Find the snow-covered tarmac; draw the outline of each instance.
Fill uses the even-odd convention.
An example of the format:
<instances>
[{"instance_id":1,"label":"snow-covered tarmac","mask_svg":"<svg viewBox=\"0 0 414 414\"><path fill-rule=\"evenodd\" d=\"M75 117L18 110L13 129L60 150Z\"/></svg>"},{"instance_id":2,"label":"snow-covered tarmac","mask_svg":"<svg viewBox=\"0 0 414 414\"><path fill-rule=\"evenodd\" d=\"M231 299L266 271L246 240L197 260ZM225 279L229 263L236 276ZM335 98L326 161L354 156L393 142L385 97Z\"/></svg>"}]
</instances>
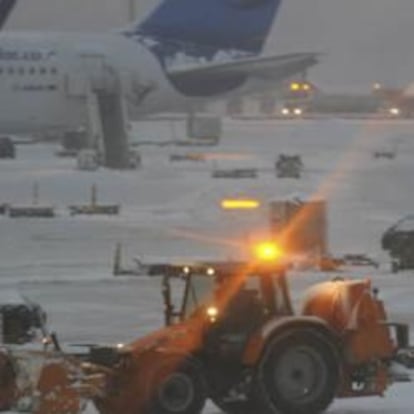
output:
<instances>
[{"instance_id":1,"label":"snow-covered tarmac","mask_svg":"<svg viewBox=\"0 0 414 414\"><path fill-rule=\"evenodd\" d=\"M162 324L162 305L158 280L143 278L114 279L111 274L113 251L117 242L123 242L126 263L136 255L149 260L159 257L234 257L237 253L230 245L219 241L244 236L248 228L263 226L265 210L240 216L219 210L219 200L225 196L255 196L265 205L268 200L293 195L316 195L328 200L330 250L334 253L367 253L381 262L379 270L350 270L349 275L366 277L368 273L379 288L392 319L408 323L414 330L414 272L390 273L388 256L380 249L380 238L383 231L400 217L414 211L414 121L363 121L341 120L307 121L239 121L225 120L222 144L213 148L142 147L143 165L140 170L119 172L104 170L85 172L76 170L74 160L56 158L53 153L59 148L53 144L19 146L17 160L0 160L0 203L30 204L33 182L39 183L40 203L56 206L57 217L53 219L13 219L0 216L0 289L17 288L44 306L48 312L51 324L64 342L123 342L149 332ZM414 388L410 383L391 387L385 398L354 399L335 402L329 410L329 414L413 414ZM66 209L68 205L87 203L91 184L98 184L98 199L104 203L120 203L122 207L120 217L71 217ZM274 162L279 153L301 154L306 168L302 179L276 179L273 169ZM210 178L212 168L228 166L260 167L259 178L239 180ZM333 275L303 273L292 273L290 280L296 303L308 285ZM170 154L208 151L208 161L170 163ZM372 152L383 149L396 151L396 159L374 159ZM166 133L160 126L144 124L140 134ZM209 404L205 413L216 414L218 410ZM173 134L181 134L178 127Z\"/></svg>"}]
</instances>

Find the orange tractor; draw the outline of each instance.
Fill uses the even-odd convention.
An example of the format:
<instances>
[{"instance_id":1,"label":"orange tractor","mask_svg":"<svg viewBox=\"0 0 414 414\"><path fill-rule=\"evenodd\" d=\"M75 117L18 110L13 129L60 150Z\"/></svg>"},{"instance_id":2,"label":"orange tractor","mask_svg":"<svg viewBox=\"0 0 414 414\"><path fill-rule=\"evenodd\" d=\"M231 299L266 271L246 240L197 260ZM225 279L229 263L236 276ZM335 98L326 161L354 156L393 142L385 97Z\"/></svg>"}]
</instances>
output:
<instances>
[{"instance_id":1,"label":"orange tractor","mask_svg":"<svg viewBox=\"0 0 414 414\"><path fill-rule=\"evenodd\" d=\"M40 370L44 392L39 385L40 379L35 385L37 401L32 412L39 414L65 413L74 414L82 411L82 398L92 400L100 414L201 414L208 397L225 413L314 414L324 411L336 397L349 397L382 395L391 383L398 379L393 373L393 364L400 363L410 367L413 361L412 352L408 345L408 329L406 325L389 323L382 303L367 280L336 280L313 286L305 297L303 308L298 315L293 312L284 266L278 260L279 252L268 244L257 251L260 259L249 262L197 263L186 266L165 264L148 266L149 275L163 275L163 292L166 327L126 345L110 347L93 346L86 355L65 355L55 352L61 359L48 364L50 376ZM12 406L17 394L17 372L13 371L14 360L12 351L9 359L0 360L0 400L6 408ZM181 295L178 305L173 301ZM53 410L46 404L54 404Z\"/></svg>"}]
</instances>

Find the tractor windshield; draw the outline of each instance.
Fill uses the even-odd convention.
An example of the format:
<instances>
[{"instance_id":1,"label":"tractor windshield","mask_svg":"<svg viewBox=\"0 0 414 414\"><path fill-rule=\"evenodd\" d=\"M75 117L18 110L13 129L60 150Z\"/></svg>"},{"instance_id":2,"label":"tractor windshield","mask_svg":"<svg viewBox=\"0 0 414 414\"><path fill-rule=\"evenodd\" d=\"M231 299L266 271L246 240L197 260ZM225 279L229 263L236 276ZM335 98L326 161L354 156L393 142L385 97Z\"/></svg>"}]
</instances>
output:
<instances>
[{"instance_id":1,"label":"tractor windshield","mask_svg":"<svg viewBox=\"0 0 414 414\"><path fill-rule=\"evenodd\" d=\"M281 314L288 314L292 313L289 295L287 294L286 279L279 274L275 274L271 272L264 274L260 272L256 274L244 275L241 280L237 274L233 274L209 276L204 273L200 274L195 273L188 277L184 293L182 305L181 318L186 319L192 315L198 310L219 302L223 303L223 298L226 304L225 307L230 306L234 302L239 302L239 296L245 298L248 296L268 315ZM240 302L244 302L241 298Z\"/></svg>"},{"instance_id":2,"label":"tractor windshield","mask_svg":"<svg viewBox=\"0 0 414 414\"><path fill-rule=\"evenodd\" d=\"M184 294L183 307L182 311L184 319L188 318L191 315L199 308L207 304L212 301L215 283L215 278L207 276L205 275L192 275L189 279L186 286Z\"/></svg>"}]
</instances>

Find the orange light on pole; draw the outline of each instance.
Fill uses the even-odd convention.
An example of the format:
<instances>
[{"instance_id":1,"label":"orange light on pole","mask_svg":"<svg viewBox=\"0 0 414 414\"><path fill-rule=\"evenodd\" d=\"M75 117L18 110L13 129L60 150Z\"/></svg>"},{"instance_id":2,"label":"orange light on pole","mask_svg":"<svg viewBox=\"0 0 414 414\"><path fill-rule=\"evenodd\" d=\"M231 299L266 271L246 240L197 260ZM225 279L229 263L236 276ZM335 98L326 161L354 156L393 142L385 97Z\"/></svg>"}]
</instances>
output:
<instances>
[{"instance_id":1,"label":"orange light on pole","mask_svg":"<svg viewBox=\"0 0 414 414\"><path fill-rule=\"evenodd\" d=\"M221 208L224 210L251 210L258 209L261 205L259 201L254 199L225 199L221 201Z\"/></svg>"}]
</instances>

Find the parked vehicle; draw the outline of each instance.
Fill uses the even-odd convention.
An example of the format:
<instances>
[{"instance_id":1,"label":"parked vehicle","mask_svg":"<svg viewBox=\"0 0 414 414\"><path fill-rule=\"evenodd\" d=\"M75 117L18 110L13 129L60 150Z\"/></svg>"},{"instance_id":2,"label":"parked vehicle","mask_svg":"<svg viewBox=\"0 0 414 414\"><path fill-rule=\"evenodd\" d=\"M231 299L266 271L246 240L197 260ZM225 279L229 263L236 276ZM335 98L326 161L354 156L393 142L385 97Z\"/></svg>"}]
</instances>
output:
<instances>
[{"instance_id":1,"label":"parked vehicle","mask_svg":"<svg viewBox=\"0 0 414 414\"><path fill-rule=\"evenodd\" d=\"M303 170L303 163L300 155L291 155L281 154L278 158L275 164L276 173L278 178L300 178Z\"/></svg>"},{"instance_id":2,"label":"parked vehicle","mask_svg":"<svg viewBox=\"0 0 414 414\"><path fill-rule=\"evenodd\" d=\"M385 232L382 237L381 244L383 249L388 251L392 259L392 269L395 273L400 270L410 269L414 269L414 215L408 215L401 219L387 230Z\"/></svg>"}]
</instances>

